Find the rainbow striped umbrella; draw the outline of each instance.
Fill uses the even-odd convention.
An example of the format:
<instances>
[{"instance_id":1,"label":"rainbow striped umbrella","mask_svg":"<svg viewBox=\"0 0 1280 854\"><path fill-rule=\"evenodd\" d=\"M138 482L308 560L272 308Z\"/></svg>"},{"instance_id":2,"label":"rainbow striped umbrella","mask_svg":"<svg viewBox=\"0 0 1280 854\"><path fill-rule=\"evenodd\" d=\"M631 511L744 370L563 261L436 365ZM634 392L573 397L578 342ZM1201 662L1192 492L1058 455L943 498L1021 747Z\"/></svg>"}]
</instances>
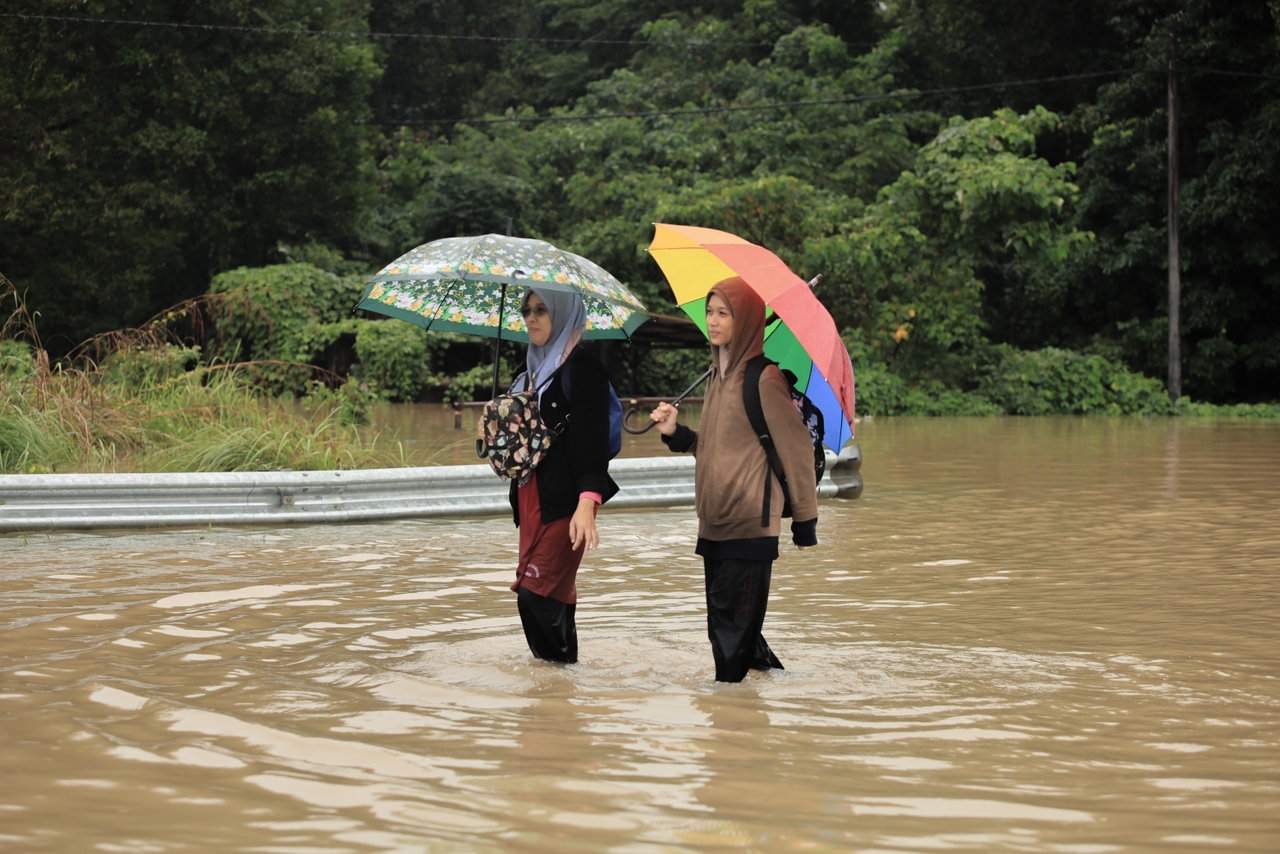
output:
<instances>
[{"instance_id":1,"label":"rainbow striped umbrella","mask_svg":"<svg viewBox=\"0 0 1280 854\"><path fill-rule=\"evenodd\" d=\"M853 435L855 392L851 360L829 312L814 295L810 287L770 250L727 232L700 227L655 223L655 235L648 250L662 269L681 307L705 333L705 305L707 293L716 282L738 275L758 293L777 318L766 326L764 354L797 377L796 385L823 413L826 446L837 453Z\"/></svg>"}]
</instances>

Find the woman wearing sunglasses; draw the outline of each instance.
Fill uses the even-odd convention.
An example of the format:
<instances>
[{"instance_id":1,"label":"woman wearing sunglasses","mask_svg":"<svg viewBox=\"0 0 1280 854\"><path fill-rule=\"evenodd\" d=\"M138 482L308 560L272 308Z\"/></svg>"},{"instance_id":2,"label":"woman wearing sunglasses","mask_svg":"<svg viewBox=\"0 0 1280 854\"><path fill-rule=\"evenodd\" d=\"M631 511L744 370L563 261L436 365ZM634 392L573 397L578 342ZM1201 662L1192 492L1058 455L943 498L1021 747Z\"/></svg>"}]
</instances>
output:
<instances>
[{"instance_id":1,"label":"woman wearing sunglasses","mask_svg":"<svg viewBox=\"0 0 1280 854\"><path fill-rule=\"evenodd\" d=\"M577 662L578 650L575 616L577 599L576 575L584 554L600 544L595 519L598 507L619 491L609 474L609 385L605 368L595 356L580 346L586 323L586 307L579 295L546 288L527 289L521 300L521 311L529 337L526 370L513 384L513 392L529 388L537 390L541 416L555 436L545 457L524 483L512 482L510 498L514 519L520 533L520 551L516 582L512 585L528 645L535 658L566 663Z\"/></svg>"}]
</instances>

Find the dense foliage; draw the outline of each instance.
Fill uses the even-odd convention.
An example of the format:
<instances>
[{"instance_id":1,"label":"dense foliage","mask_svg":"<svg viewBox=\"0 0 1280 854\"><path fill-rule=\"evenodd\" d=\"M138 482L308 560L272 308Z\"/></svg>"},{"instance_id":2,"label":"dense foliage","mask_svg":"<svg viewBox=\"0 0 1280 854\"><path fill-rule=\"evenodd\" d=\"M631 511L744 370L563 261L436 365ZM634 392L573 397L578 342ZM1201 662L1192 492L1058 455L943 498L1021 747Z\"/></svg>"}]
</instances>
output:
<instances>
[{"instance_id":1,"label":"dense foliage","mask_svg":"<svg viewBox=\"0 0 1280 854\"><path fill-rule=\"evenodd\" d=\"M255 268L241 268L216 276L209 291L219 299L209 305L213 323L206 350L218 361L251 361L260 381L277 394L299 395L314 391L315 382L336 385L346 377L346 394L366 393L371 399L409 401L428 395L469 401L488 391L492 380L491 362L460 371L449 371L460 363L484 362L493 350L481 340L454 333L424 334L420 328L404 323L353 317L351 308L363 289L364 276L339 275L306 263L294 263ZM513 352L504 354L504 375L513 375ZM318 381L312 365L325 369L329 375Z\"/></svg>"},{"instance_id":2,"label":"dense foliage","mask_svg":"<svg viewBox=\"0 0 1280 854\"><path fill-rule=\"evenodd\" d=\"M165 306L204 291L214 273L237 266L264 262L280 241L345 242L370 193L363 172L368 131L356 123L368 114L367 98L379 70L367 41L276 34L0 17L0 271L25 289L51 346L64 351L88 335L139 323ZM364 5L343 0L273 0L265 10L250 0L91 2L80 0L11 0L4 13L250 26L275 25L357 32L366 28Z\"/></svg>"},{"instance_id":3,"label":"dense foliage","mask_svg":"<svg viewBox=\"0 0 1280 854\"><path fill-rule=\"evenodd\" d=\"M1204 412L1165 399L1166 33L1175 29L1180 57L1184 389L1195 399L1226 403L1280 400L1280 163L1272 140L1280 125L1280 5L1274 0L1081 0L1011 4L994 0L710 0L692 5L656 0L522 0L460 4L434 0L219 0L194 6L163 0L14 0L0 19L0 269L27 291L56 356L87 335L130 324L211 288L224 309L204 356L258 359L274 392L304 390L306 362L351 375L359 393L400 400L482 393L488 382L485 346L349 314L364 275L415 245L442 236L500 231L511 216L517 234L543 237L600 262L660 311L675 311L660 273L644 251L655 220L729 229L773 248L802 276L825 275L818 293L844 330L859 381L859 409L883 413ZM705 354L663 352L617 377L631 393L674 392ZM12 17L12 13L239 27L219 30Z\"/></svg>"}]
</instances>

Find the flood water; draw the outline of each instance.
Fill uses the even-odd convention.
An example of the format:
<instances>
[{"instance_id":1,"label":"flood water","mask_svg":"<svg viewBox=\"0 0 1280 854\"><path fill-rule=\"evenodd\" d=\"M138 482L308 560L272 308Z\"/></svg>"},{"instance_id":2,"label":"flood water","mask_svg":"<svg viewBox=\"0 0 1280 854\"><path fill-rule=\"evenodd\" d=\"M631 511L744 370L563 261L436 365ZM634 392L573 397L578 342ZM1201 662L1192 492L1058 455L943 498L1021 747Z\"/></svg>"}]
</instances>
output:
<instances>
[{"instance_id":1,"label":"flood water","mask_svg":"<svg viewBox=\"0 0 1280 854\"><path fill-rule=\"evenodd\" d=\"M1280 424L1125 419L886 419L860 425L866 488L860 500L822 502L819 550L785 553L776 565L765 634L786 667L730 686L713 682L691 508L602 513L602 550L587 559L579 580L581 663L566 668L532 661L521 634L511 592L517 536L506 518L313 527L0 536L0 851L507 852L1068 852L1276 852L1280 838Z\"/></svg>"}]
</instances>

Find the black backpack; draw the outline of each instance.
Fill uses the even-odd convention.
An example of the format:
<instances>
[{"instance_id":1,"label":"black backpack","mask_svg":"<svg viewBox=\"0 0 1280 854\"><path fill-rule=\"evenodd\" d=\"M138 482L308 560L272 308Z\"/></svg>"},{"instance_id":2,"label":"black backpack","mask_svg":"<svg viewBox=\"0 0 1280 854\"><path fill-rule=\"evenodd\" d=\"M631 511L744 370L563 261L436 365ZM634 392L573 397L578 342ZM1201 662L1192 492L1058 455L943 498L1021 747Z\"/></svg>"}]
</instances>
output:
<instances>
[{"instance_id":1,"label":"black backpack","mask_svg":"<svg viewBox=\"0 0 1280 854\"><path fill-rule=\"evenodd\" d=\"M778 477L783 489L783 517L790 517L792 513L786 477L767 425L760 400L759 381L765 366L778 364L761 354L747 362L743 388L744 405L751 425L766 453L773 471ZM826 460L822 442L824 431L824 421L822 413L811 400L795 387L796 377L790 371L782 370L793 403L797 410L797 417L801 419L809 432L814 451L814 463L815 485L820 482L825 470ZM764 499L762 514L762 527L768 527L771 502L771 479L766 476Z\"/></svg>"}]
</instances>

